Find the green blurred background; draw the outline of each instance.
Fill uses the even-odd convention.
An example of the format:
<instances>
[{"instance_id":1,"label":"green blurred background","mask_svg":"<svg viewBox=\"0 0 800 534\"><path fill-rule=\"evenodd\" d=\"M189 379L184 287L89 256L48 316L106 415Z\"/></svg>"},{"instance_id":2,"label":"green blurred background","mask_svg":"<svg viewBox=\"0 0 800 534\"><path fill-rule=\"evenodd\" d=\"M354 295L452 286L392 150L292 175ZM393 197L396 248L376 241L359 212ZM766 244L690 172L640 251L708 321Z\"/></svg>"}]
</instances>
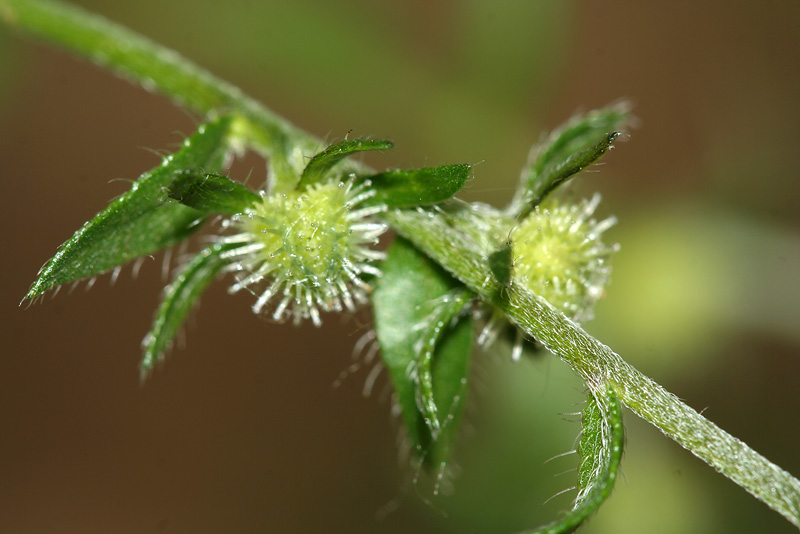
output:
<instances>
[{"instance_id":1,"label":"green blurred background","mask_svg":"<svg viewBox=\"0 0 800 534\"><path fill-rule=\"evenodd\" d=\"M575 181L578 196L602 191L601 217L614 212L620 223L607 236L621 244L608 293L588 329L641 370L796 476L800 474L800 283L800 164L800 5L796 1L671 3L503 1L276 1L108 2L78 2L163 43L228 79L308 131L329 139L347 134L390 136L398 148L367 160L376 167L477 163L463 198L501 204L509 200L530 145L574 113L627 97L640 121L627 141ZM574 491L542 504L550 496L574 484L575 456L544 461L571 448L580 426L559 413L579 411L583 388L562 363L550 356L511 365L505 352L476 355L472 397L458 456L459 474L439 499L412 485L413 474L399 458L385 375L367 400L361 392L368 369L353 373L336 389L332 383L351 363L351 347L370 326L367 313L345 320L329 317L322 329L274 326L250 314L248 296L228 296L222 283L211 288L186 335L187 341L142 388L138 382L139 342L148 328L161 288L160 258L146 263L135 283L127 269L113 288L103 277L89 293L80 289L26 309L16 308L40 265L84 222L158 159L148 150L171 147L194 128L195 119L164 100L71 56L0 29L0 125L5 273L2 280L4 360L0 389L0 532L269 532L507 533L548 521L570 505ZM628 446L616 492L583 533L677 533L794 532L789 523L629 413ZM237 177L263 181L264 164L252 156L236 166Z\"/></svg>"}]
</instances>

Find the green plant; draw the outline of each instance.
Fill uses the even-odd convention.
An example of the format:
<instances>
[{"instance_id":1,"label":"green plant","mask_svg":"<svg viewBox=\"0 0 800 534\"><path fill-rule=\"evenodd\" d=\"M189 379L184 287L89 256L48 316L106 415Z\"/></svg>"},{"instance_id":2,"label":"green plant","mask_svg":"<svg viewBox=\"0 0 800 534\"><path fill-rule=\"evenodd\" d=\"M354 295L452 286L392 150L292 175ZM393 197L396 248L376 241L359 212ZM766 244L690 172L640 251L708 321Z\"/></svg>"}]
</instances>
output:
<instances>
[{"instance_id":1,"label":"green plant","mask_svg":"<svg viewBox=\"0 0 800 534\"><path fill-rule=\"evenodd\" d=\"M617 355L582 331L563 312L577 318L590 307L583 297L595 295L603 274L597 265L589 273L594 281L572 291L558 311L524 282L536 278L525 273L515 220L532 215L551 191L575 172L595 160L610 146L625 119L625 110L613 107L578 119L556 134L534 160L514 202L507 211L454 204L418 211L408 207L444 201L462 185L469 170L463 166L376 174L341 157L359 150L388 147L388 143L360 140L335 144L305 162L302 157L316 153L316 141L202 71L121 30L75 12L44 3L8 1L1 5L8 19L74 49L133 78L151 81L162 91L210 119L169 162L141 178L136 188L78 233L41 274L27 296L33 298L68 281L99 274L126 261L176 243L196 228L198 219L215 212L232 217L229 226L240 226L259 198L222 176L224 155L243 147L252 148L270 159L271 194L298 195L292 201L304 205L300 195L317 187L357 180L370 182L372 208L388 223L408 239L392 246L374 295L377 328L409 433L422 461L436 474L449 452L457 415L472 334L470 309L477 300L485 314L495 313L498 332L505 318L567 362L584 379L594 400L586 410L585 466L581 470L581 506L555 529L569 530L609 493L619 459L621 434L616 398L798 524L798 482L710 423L623 362ZM168 344L194 300L219 271L231 267L234 256L248 275L269 276L243 261L242 243L257 244L250 238L240 241L224 238L198 255L168 288L147 346L143 370L147 370ZM346 294L357 294L376 272L365 263L360 272L346 273L345 291L308 296L299 284L276 284L283 297L274 313L280 319L288 306L294 306L292 318L318 320L316 311L350 306ZM421 279L402 292L400 285L411 272ZM326 276L313 265L299 280ZM370 221L364 240L369 241L381 226ZM243 278L234 287L245 289L259 280ZM419 198L418 183L430 198ZM549 299L568 294L564 288ZM452 324L453 331L444 336L442 331ZM431 260L451 274L446 276Z\"/></svg>"}]
</instances>

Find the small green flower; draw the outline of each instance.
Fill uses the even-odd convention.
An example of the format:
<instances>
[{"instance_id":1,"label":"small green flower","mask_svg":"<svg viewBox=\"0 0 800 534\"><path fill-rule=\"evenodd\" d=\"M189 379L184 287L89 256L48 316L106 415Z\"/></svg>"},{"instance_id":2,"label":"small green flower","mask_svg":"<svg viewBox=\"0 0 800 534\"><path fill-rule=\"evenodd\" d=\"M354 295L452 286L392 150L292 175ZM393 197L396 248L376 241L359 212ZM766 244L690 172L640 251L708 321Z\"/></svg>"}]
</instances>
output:
<instances>
[{"instance_id":1,"label":"small green flower","mask_svg":"<svg viewBox=\"0 0 800 534\"><path fill-rule=\"evenodd\" d=\"M507 268L509 280L503 283L522 285L541 297L576 322L583 322L592 319L594 305L603 295L610 273L609 256L618 249L618 244L606 245L601 238L603 233L616 223L616 218L610 217L598 222L592 217L600 201L600 194L595 194L592 198L577 204L563 204L551 199L542 205L537 205L516 225L506 232L510 246L510 264ZM489 347L501 333L510 326L504 314L492 307L488 321L478 337L478 344ZM512 355L514 361L521 357L524 340L520 331L515 329L516 333ZM501 224L498 228L503 230L507 225Z\"/></svg>"},{"instance_id":2,"label":"small green flower","mask_svg":"<svg viewBox=\"0 0 800 534\"><path fill-rule=\"evenodd\" d=\"M600 194L595 194L592 199L576 204L562 204L552 203L546 207L539 205L518 225L511 232L513 266L513 283L521 284L542 297L555 307L577 322L591 319L596 301L602 296L610 274L608 260L611 254L618 249L617 245L607 245L601 241L602 233L615 224L616 220L613 216L598 222L591 217L600 201Z\"/></svg>"},{"instance_id":3,"label":"small green flower","mask_svg":"<svg viewBox=\"0 0 800 534\"><path fill-rule=\"evenodd\" d=\"M387 229L387 224L372 221L370 217L385 210L385 206L358 206L375 194L368 179L355 185L353 178L345 181L316 182L305 189L269 195L262 193L260 200L244 212L224 221L223 226L234 229L237 234L221 238L221 242L236 246L221 256L231 263L225 270L236 272L236 282L229 290L233 293L245 289L259 296L251 309L258 314L273 300L278 300L271 317L278 322L290 315L296 325L309 317L317 327L321 324L320 311L354 311L356 304L367 302L370 286L364 281L364 276L379 276L380 272L371 262L383 259L384 253L370 248Z\"/></svg>"}]
</instances>

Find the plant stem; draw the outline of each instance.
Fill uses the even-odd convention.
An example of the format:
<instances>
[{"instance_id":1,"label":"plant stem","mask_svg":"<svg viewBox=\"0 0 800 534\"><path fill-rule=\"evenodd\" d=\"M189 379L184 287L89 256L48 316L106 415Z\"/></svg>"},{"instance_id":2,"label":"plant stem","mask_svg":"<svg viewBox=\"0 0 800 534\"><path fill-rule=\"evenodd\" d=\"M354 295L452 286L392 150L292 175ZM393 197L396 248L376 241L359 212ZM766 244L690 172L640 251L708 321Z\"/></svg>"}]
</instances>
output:
<instances>
[{"instance_id":1,"label":"plant stem","mask_svg":"<svg viewBox=\"0 0 800 534\"><path fill-rule=\"evenodd\" d=\"M478 294L501 309L527 334L534 337L567 363L595 391L610 383L621 400L636 413L771 507L800 529L800 481L709 421L627 363L609 348L590 336L540 297L514 285L502 286L494 279L483 256L474 250L474 245L452 228L425 213L393 211L385 217L398 231ZM245 120L241 139L271 159L273 167L291 169L292 151L315 147L319 141L279 117L235 87L221 80L171 51L103 18L52 0L0 0L0 20L68 49L150 89L160 92L182 105L208 116L231 113Z\"/></svg>"},{"instance_id":2,"label":"plant stem","mask_svg":"<svg viewBox=\"0 0 800 534\"><path fill-rule=\"evenodd\" d=\"M776 511L800 529L800 481L756 452L751 448L714 424L626 362L611 349L594 338L543 299L518 285L501 286L493 276L486 261L464 235L428 212L395 211L387 214L387 219L397 231L486 300L497 306L525 333L541 342L548 350L562 359L596 392L608 384L612 385L618 396L631 410Z\"/></svg>"},{"instance_id":3,"label":"plant stem","mask_svg":"<svg viewBox=\"0 0 800 534\"><path fill-rule=\"evenodd\" d=\"M316 139L275 114L257 101L244 94L235 86L219 78L176 53L124 27L99 16L67 4L50 0L0 0L0 19L7 25L21 29L57 46L65 48L149 90L161 93L182 106L211 118L228 113L243 119L240 135L254 149L271 160L271 164L282 174L289 174L291 151L297 147L313 149L318 143Z\"/></svg>"},{"instance_id":4,"label":"plant stem","mask_svg":"<svg viewBox=\"0 0 800 534\"><path fill-rule=\"evenodd\" d=\"M507 305L502 307L508 316L530 335L541 341L550 351L559 356L594 389L601 387L604 382L611 384L623 402L634 412L657 427L665 434L785 517L800 529L800 481L704 417L629 364L608 347L588 334L536 295L519 289L509 291Z\"/></svg>"}]
</instances>

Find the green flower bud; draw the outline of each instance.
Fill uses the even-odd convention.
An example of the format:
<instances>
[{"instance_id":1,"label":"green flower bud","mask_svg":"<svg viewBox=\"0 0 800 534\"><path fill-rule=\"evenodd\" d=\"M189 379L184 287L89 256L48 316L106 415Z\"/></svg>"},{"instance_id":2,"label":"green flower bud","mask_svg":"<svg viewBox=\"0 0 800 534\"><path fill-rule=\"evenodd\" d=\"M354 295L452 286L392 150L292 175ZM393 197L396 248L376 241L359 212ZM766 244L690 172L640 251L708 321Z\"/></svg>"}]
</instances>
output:
<instances>
[{"instance_id":1,"label":"green flower bud","mask_svg":"<svg viewBox=\"0 0 800 534\"><path fill-rule=\"evenodd\" d=\"M278 322L290 315L296 324L309 317L316 326L321 325L320 311L354 310L357 304L366 302L370 287L363 279L364 275L378 276L381 272L369 262L383 259L383 253L370 248L387 228L386 224L370 221L371 216L384 210L380 205L357 209L360 203L374 195L367 180L355 187L352 180L313 184L304 190L270 195L262 193L260 201L246 211L224 222L224 226L234 228L238 233L221 239L225 242L241 245L223 255L232 262L227 270L236 272L237 281L229 290L234 293L244 289L258 296L252 310L258 314L273 300L279 302L272 312L272 318Z\"/></svg>"},{"instance_id":2,"label":"green flower bud","mask_svg":"<svg viewBox=\"0 0 800 534\"><path fill-rule=\"evenodd\" d=\"M594 305L603 294L610 275L609 257L619 246L607 245L601 241L601 234L616 223L616 219L611 217L598 222L591 218L600 200L600 195L596 194L593 198L578 204L551 204L545 207L538 206L511 231L512 255L514 263L513 283L522 285L541 296L558 309L574 320L579 322L591 319Z\"/></svg>"}]
</instances>

